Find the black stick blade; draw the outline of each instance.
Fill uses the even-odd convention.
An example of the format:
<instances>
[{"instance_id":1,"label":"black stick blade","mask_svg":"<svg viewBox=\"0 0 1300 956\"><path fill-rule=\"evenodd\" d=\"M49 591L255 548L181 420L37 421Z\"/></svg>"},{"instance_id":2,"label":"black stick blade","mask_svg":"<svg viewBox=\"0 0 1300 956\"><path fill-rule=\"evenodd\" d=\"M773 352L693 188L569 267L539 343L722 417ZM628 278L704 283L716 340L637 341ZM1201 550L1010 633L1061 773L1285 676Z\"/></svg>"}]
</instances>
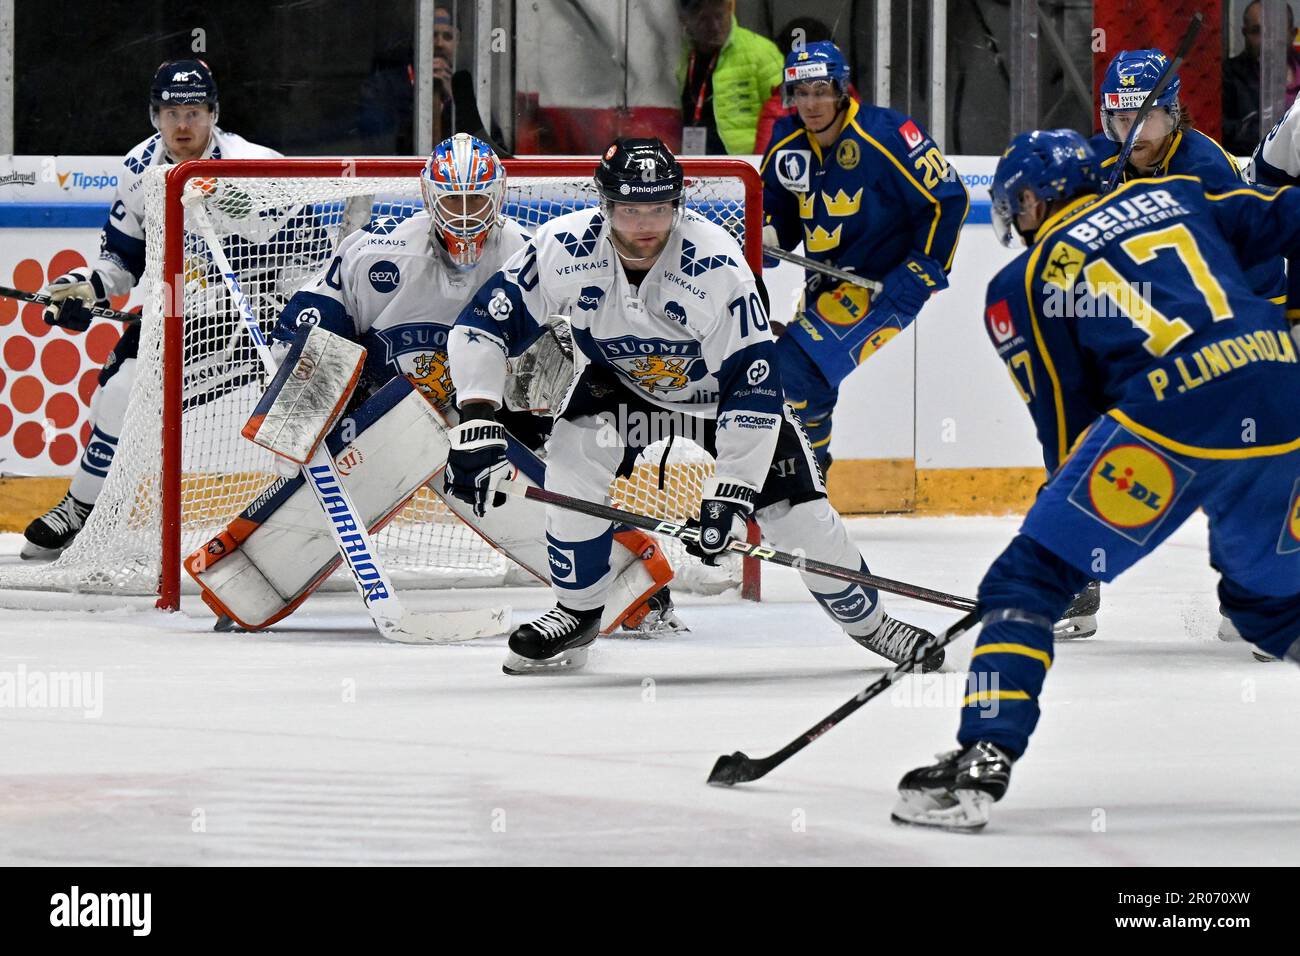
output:
<instances>
[{"instance_id":1,"label":"black stick blade","mask_svg":"<svg viewBox=\"0 0 1300 956\"><path fill-rule=\"evenodd\" d=\"M742 752L738 751L733 754L720 756L714 766L706 782L711 785L727 787L757 779L762 776L766 771L761 762L752 759Z\"/></svg>"}]
</instances>

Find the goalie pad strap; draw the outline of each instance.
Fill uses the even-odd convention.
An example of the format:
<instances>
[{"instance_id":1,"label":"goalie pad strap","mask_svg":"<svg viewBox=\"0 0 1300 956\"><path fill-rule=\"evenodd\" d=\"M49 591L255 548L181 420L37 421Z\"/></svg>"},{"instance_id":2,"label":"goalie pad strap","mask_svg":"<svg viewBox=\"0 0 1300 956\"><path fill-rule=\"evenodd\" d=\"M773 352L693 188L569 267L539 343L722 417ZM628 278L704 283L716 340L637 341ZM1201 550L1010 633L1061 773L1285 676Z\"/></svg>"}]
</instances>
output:
<instances>
[{"instance_id":1,"label":"goalie pad strap","mask_svg":"<svg viewBox=\"0 0 1300 956\"><path fill-rule=\"evenodd\" d=\"M358 344L318 326L304 326L295 334L290 350L241 433L245 438L295 463L304 464L334 424L355 389L365 358L365 349Z\"/></svg>"}]
</instances>

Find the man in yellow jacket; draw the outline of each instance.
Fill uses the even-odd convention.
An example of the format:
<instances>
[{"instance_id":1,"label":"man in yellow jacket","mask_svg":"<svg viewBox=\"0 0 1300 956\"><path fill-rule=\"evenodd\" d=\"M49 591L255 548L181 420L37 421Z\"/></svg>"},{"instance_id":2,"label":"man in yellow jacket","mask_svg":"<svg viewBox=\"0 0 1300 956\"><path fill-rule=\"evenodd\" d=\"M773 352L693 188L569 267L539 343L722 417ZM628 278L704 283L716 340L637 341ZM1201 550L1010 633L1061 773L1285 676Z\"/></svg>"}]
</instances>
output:
<instances>
[{"instance_id":1,"label":"man in yellow jacket","mask_svg":"<svg viewBox=\"0 0 1300 956\"><path fill-rule=\"evenodd\" d=\"M735 0L681 0L681 17L686 39L677 72L683 115L683 154L753 154L758 120L763 105L782 80L783 57L774 42L739 25L734 17Z\"/></svg>"}]
</instances>

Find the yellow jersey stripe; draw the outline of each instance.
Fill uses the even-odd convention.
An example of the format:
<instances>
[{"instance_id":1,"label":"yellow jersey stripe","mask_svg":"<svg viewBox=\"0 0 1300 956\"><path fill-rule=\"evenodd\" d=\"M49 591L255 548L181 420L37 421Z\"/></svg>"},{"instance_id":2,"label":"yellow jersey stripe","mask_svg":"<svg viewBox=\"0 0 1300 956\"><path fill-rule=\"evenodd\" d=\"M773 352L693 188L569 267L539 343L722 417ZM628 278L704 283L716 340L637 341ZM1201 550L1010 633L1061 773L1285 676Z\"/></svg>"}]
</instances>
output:
<instances>
[{"instance_id":1,"label":"yellow jersey stripe","mask_svg":"<svg viewBox=\"0 0 1300 956\"><path fill-rule=\"evenodd\" d=\"M1236 460L1287 454L1300 449L1300 437L1288 443L1249 448L1229 449L1206 448L1186 444L1167 437L1135 421L1125 413L1117 409L1111 409L1106 414L1134 433L1168 449L1191 457L1228 460Z\"/></svg>"},{"instance_id":2,"label":"yellow jersey stripe","mask_svg":"<svg viewBox=\"0 0 1300 956\"><path fill-rule=\"evenodd\" d=\"M963 700L963 707L993 700L1031 700L1030 695L1024 691L982 691L965 696Z\"/></svg>"},{"instance_id":3,"label":"yellow jersey stripe","mask_svg":"<svg viewBox=\"0 0 1300 956\"><path fill-rule=\"evenodd\" d=\"M1011 654L1029 657L1040 661L1046 669L1050 669L1052 662L1051 656L1045 651L1018 643L991 643L977 646L972 653L972 658L986 654Z\"/></svg>"}]
</instances>

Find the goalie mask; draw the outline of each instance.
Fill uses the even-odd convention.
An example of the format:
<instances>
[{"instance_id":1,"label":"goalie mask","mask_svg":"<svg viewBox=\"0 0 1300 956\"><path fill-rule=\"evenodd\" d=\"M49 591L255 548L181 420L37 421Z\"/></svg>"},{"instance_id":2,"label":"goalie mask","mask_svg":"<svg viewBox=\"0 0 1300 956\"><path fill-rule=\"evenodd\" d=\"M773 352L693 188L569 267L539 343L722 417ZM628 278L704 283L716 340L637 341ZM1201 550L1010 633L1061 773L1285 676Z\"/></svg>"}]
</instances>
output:
<instances>
[{"instance_id":1,"label":"goalie mask","mask_svg":"<svg viewBox=\"0 0 1300 956\"><path fill-rule=\"evenodd\" d=\"M467 134L459 133L437 145L421 173L421 190L425 207L432 219L431 235L457 270L468 271L476 266L493 227L499 222L506 179L505 168L492 149L484 142Z\"/></svg>"}]
</instances>

